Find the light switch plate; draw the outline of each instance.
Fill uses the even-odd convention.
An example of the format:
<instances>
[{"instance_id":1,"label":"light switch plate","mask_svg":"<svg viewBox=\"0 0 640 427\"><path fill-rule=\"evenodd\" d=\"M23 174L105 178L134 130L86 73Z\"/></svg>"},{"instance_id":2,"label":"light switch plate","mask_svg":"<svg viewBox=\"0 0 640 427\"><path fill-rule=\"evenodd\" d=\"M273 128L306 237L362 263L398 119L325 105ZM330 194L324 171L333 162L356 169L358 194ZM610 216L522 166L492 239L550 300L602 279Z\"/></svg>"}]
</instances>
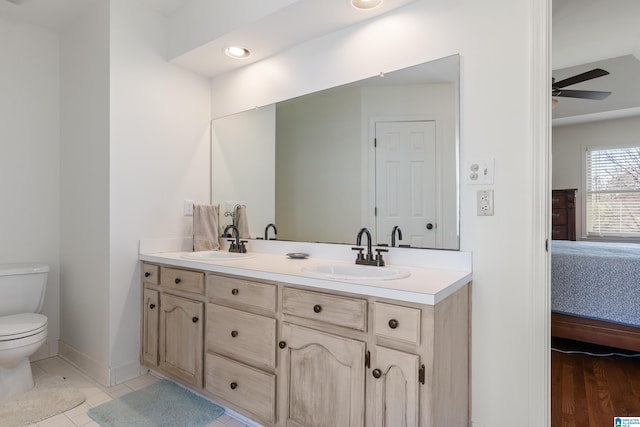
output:
<instances>
[{"instance_id":1,"label":"light switch plate","mask_svg":"<svg viewBox=\"0 0 640 427\"><path fill-rule=\"evenodd\" d=\"M463 172L465 181L467 184L488 185L494 184L494 159L490 158L483 159L475 159L468 162Z\"/></svg>"},{"instance_id":2,"label":"light switch plate","mask_svg":"<svg viewBox=\"0 0 640 427\"><path fill-rule=\"evenodd\" d=\"M194 205L194 201L189 199L185 199L184 202L183 211L183 215L186 216L193 216Z\"/></svg>"}]
</instances>

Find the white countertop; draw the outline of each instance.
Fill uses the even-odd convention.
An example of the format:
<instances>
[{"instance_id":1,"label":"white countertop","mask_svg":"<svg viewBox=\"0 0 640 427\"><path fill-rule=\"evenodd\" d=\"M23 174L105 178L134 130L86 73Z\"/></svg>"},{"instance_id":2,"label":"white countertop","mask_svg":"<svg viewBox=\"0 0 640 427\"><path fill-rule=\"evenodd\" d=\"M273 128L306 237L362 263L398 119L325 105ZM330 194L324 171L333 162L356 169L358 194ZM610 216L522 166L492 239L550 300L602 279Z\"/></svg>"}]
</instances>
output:
<instances>
[{"instance_id":1,"label":"white countertop","mask_svg":"<svg viewBox=\"0 0 640 427\"><path fill-rule=\"evenodd\" d=\"M231 260L195 260L183 258L184 252L156 252L154 253L140 253L139 259L144 261L212 272L243 276L250 278L282 282L317 288L432 305L441 301L471 281L472 277L471 271L397 265L388 266L407 271L411 274L406 278L391 280L348 280L320 279L302 271L302 267L313 264L354 264L348 261L325 258L312 257L307 259L289 259L283 254L251 252L251 258Z\"/></svg>"}]
</instances>

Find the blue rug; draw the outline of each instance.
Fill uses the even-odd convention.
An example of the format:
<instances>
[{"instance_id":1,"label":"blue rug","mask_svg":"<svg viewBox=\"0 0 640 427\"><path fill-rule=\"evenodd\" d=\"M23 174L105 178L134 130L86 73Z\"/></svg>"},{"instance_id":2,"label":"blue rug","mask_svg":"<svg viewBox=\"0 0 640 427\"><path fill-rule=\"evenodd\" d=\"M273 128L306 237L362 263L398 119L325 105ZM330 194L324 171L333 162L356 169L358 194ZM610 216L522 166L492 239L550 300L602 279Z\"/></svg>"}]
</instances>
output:
<instances>
[{"instance_id":1,"label":"blue rug","mask_svg":"<svg viewBox=\"0 0 640 427\"><path fill-rule=\"evenodd\" d=\"M201 427L210 423L224 413L223 408L183 388L170 381L163 380L127 394L119 398L90 409L87 414L102 427Z\"/></svg>"}]
</instances>

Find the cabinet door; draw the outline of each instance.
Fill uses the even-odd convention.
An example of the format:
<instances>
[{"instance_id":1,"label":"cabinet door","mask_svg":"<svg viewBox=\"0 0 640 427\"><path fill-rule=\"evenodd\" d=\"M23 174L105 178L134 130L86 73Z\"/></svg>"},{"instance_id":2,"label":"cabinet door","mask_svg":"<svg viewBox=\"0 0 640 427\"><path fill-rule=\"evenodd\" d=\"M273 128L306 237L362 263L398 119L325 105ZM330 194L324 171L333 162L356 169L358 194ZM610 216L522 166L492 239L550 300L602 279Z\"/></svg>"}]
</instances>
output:
<instances>
[{"instance_id":1,"label":"cabinet door","mask_svg":"<svg viewBox=\"0 0 640 427\"><path fill-rule=\"evenodd\" d=\"M284 323L282 329L281 339L286 343L283 353L283 368L285 372L280 376L282 393L281 400L284 421L286 426L299 427L351 427L362 426L364 422L364 369L365 343L314 330Z\"/></svg>"},{"instance_id":2,"label":"cabinet door","mask_svg":"<svg viewBox=\"0 0 640 427\"><path fill-rule=\"evenodd\" d=\"M142 353L143 363L154 367L158 365L158 337L159 315L159 299L157 291L149 289L144 289L143 294L143 320Z\"/></svg>"},{"instance_id":3,"label":"cabinet door","mask_svg":"<svg viewBox=\"0 0 640 427\"><path fill-rule=\"evenodd\" d=\"M197 387L202 387L203 343L203 303L163 293L161 299L159 352L160 360L160 368L169 374Z\"/></svg>"},{"instance_id":4,"label":"cabinet door","mask_svg":"<svg viewBox=\"0 0 640 427\"><path fill-rule=\"evenodd\" d=\"M375 346L372 359L371 374L369 380L373 382L373 406L371 410L374 418L372 426L379 427L418 427L419 420L419 356L379 346Z\"/></svg>"}]
</instances>

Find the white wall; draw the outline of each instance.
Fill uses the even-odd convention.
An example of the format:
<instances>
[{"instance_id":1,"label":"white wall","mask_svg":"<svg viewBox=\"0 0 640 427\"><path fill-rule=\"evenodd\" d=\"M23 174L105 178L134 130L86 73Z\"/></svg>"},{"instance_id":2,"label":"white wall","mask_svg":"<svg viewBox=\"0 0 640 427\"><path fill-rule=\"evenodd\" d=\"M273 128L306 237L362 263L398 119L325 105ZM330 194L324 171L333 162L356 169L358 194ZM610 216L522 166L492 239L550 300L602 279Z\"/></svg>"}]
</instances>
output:
<instances>
[{"instance_id":1,"label":"white wall","mask_svg":"<svg viewBox=\"0 0 640 427\"><path fill-rule=\"evenodd\" d=\"M61 165L60 185L61 221L61 353L102 382L106 382L108 377L105 369L109 364L108 324L110 275L109 268L109 116L109 35L108 2L96 2L61 35L61 67L60 76L61 98L61 127L62 141L60 153Z\"/></svg>"},{"instance_id":2,"label":"white wall","mask_svg":"<svg viewBox=\"0 0 640 427\"><path fill-rule=\"evenodd\" d=\"M158 13L150 11L138 2L129 0L110 0L110 142L109 219L110 223L109 270L109 364L112 384L136 375L139 364L140 279L137 259L139 238L186 237L192 234L192 217L183 217L183 201L187 199L206 202L210 201L210 150L209 146L210 96L210 81L165 61L166 19Z\"/></svg>"},{"instance_id":3,"label":"white wall","mask_svg":"<svg viewBox=\"0 0 640 427\"><path fill-rule=\"evenodd\" d=\"M548 79L548 2L492 0L478 2L431 0L416 3L372 21L297 46L283 53L213 80L213 117L220 116L370 76L382 70L387 71L454 54L461 53L461 164L476 158L495 158L495 217L477 217L475 208L476 190L487 187L461 185L461 249L473 253L474 275L472 301L472 422L474 426L493 427L512 425L514 420L523 425L540 426L548 421L548 360L549 356L547 256L544 252L545 226L547 219L544 172L545 128L548 113L543 103ZM508 88L509 96L503 96L501 88Z\"/></svg>"},{"instance_id":4,"label":"white wall","mask_svg":"<svg viewBox=\"0 0 640 427\"><path fill-rule=\"evenodd\" d=\"M0 18L0 121L0 235L0 264L18 262L44 262L50 266L50 270L43 312L48 318L48 342L53 343L52 352L57 352L56 342L60 336L59 284L60 272L60 233L59 229L60 185L60 138L59 39L57 34L31 25L17 23Z\"/></svg>"},{"instance_id":5,"label":"white wall","mask_svg":"<svg viewBox=\"0 0 640 427\"><path fill-rule=\"evenodd\" d=\"M62 317L63 331L61 353L103 384L116 384L139 374L140 300L139 270L137 266L138 239L145 238L189 236L192 231L192 218L182 216L184 198L209 202L209 144L210 88L208 80L165 61L166 18L135 1L113 0L109 2L97 2L62 34L61 82L62 98L61 202L62 206Z\"/></svg>"},{"instance_id":6,"label":"white wall","mask_svg":"<svg viewBox=\"0 0 640 427\"><path fill-rule=\"evenodd\" d=\"M621 146L640 143L640 117L630 117L620 119L599 121L588 123L563 126L557 126L553 128L552 171L552 189L578 189L576 200L576 231L578 238L586 238L586 219L584 213L584 196L585 192L583 175L585 170L584 159L584 151L587 146Z\"/></svg>"}]
</instances>

